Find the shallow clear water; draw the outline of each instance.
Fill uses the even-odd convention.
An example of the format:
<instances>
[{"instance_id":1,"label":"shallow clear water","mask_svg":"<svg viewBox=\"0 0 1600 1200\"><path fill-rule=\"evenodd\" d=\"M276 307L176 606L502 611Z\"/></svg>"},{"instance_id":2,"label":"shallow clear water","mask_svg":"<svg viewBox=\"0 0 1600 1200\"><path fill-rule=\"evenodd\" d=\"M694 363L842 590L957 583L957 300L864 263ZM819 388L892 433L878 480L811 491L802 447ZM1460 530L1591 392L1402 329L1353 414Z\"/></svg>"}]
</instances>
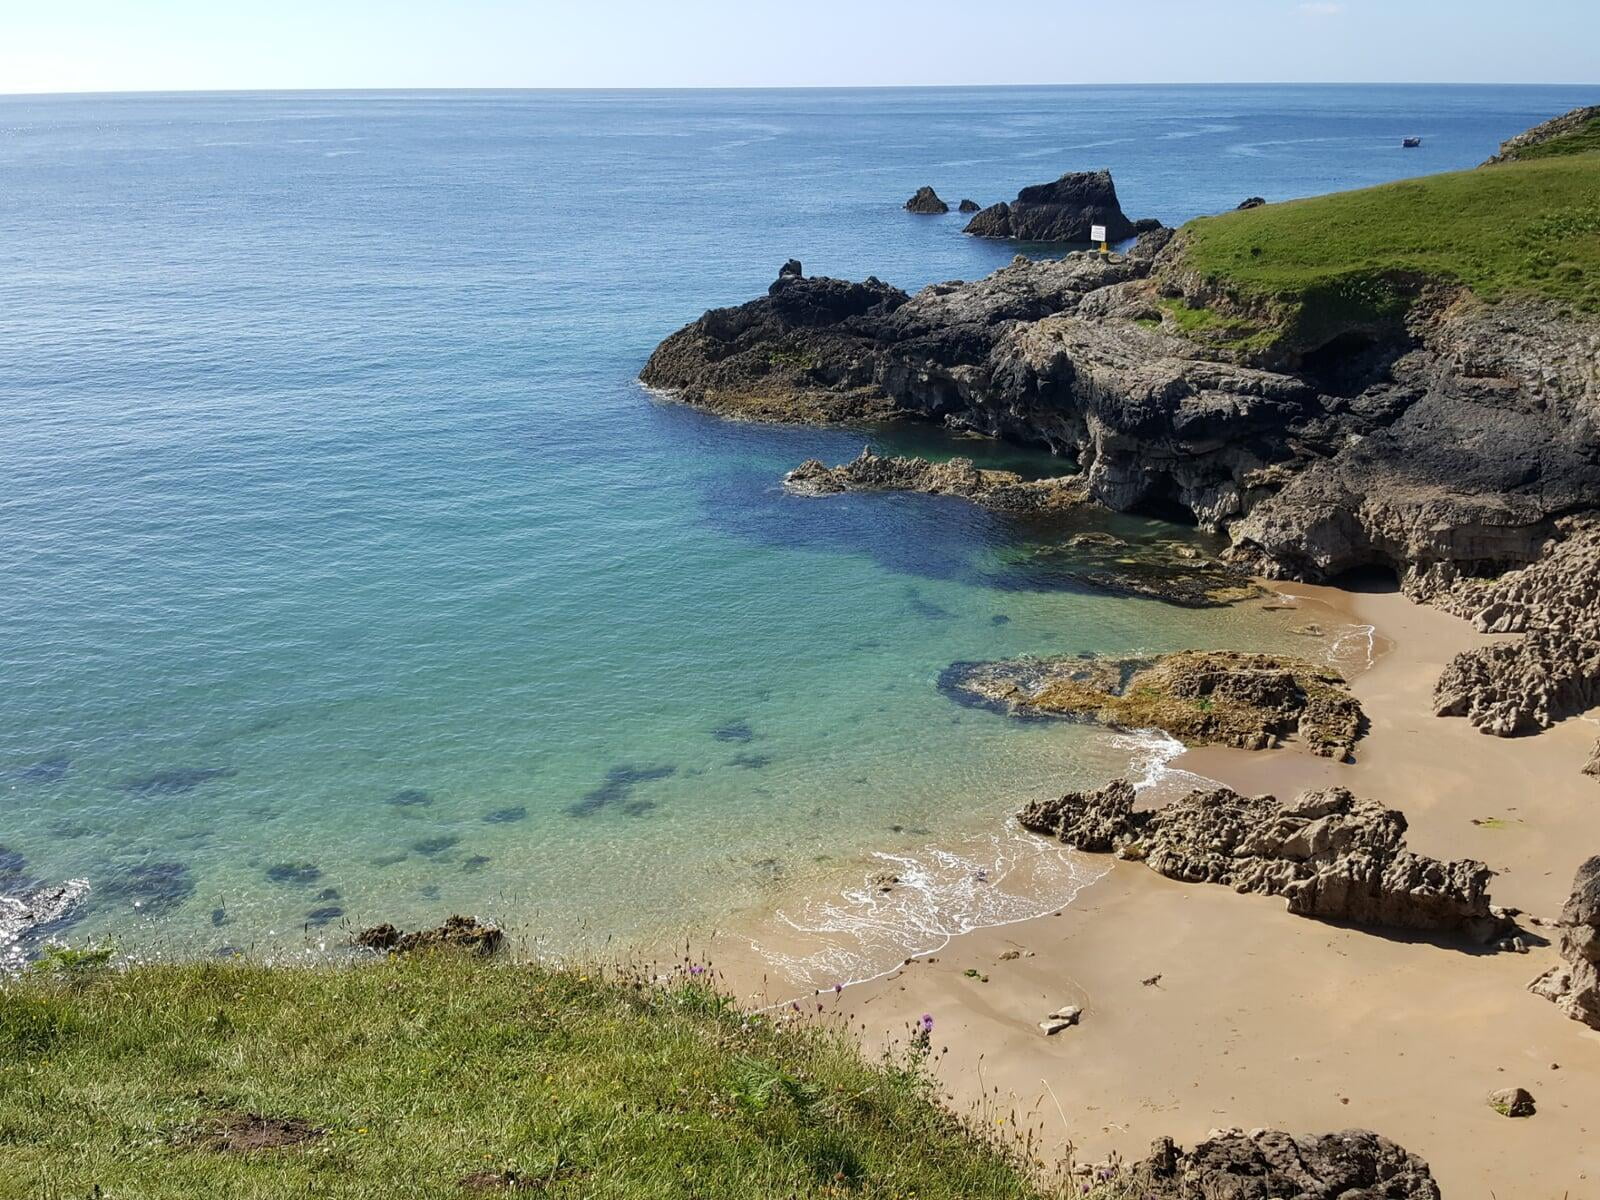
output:
<instances>
[{"instance_id":1,"label":"shallow clear water","mask_svg":"<svg viewBox=\"0 0 1600 1200\"><path fill-rule=\"evenodd\" d=\"M1258 194L1279 198L1479 162L1502 137L1588 98L1573 89L1094 88L867 92L351 94L0 99L0 421L0 797L10 882L85 877L95 887L74 937L113 933L128 947L313 946L367 919L420 920L458 908L496 914L563 947L651 936L838 890L883 852L932 862L930 846L978 856L1019 799L1119 771L1137 750L1090 729L1017 723L948 703L933 684L950 661L1011 655L1284 644L1286 624L1252 611L1196 612L1074 588L1028 568L1027 550L1062 534L931 497L791 498L776 482L804 457L848 458L865 442L1041 469L1035 455L918 430L854 433L727 424L648 396L633 379L653 343L706 307L755 295L792 254L813 273L880 276L906 286L987 273L1016 249L961 237L959 218L910 218L898 206L921 183L987 203L1068 168L1112 166L1128 211L1174 222ZM1171 532L1127 518L1120 532Z\"/></svg>"}]
</instances>

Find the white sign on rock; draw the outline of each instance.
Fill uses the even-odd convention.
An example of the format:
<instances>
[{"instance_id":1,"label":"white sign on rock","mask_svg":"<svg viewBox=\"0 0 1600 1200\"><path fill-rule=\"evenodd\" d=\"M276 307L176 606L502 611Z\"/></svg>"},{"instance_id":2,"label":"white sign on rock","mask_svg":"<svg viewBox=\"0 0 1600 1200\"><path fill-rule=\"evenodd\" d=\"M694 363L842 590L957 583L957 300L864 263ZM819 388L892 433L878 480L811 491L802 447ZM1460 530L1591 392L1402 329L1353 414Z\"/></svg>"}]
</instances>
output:
<instances>
[{"instance_id":1,"label":"white sign on rock","mask_svg":"<svg viewBox=\"0 0 1600 1200\"><path fill-rule=\"evenodd\" d=\"M1093 225L1091 228L1091 235L1090 239L1092 242L1103 243L1107 241L1107 230L1105 225Z\"/></svg>"}]
</instances>

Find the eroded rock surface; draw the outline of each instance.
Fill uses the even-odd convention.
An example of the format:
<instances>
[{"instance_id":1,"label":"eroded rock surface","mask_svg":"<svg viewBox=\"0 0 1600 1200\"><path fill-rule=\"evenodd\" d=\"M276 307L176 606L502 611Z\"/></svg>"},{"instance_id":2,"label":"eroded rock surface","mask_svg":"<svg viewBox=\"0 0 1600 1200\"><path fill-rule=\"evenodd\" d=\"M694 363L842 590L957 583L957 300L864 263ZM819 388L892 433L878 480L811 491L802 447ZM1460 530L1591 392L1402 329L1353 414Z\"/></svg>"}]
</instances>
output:
<instances>
[{"instance_id":1,"label":"eroded rock surface","mask_svg":"<svg viewBox=\"0 0 1600 1200\"><path fill-rule=\"evenodd\" d=\"M931 186L923 186L903 205L907 212L928 215L941 215L949 212L949 205L939 197Z\"/></svg>"},{"instance_id":2,"label":"eroded rock surface","mask_svg":"<svg viewBox=\"0 0 1600 1200\"><path fill-rule=\"evenodd\" d=\"M1242 892L1284 896L1291 914L1377 927L1455 933L1486 943L1510 930L1509 920L1491 908L1488 888L1493 872L1475 860L1444 862L1411 852L1405 845L1406 820L1402 814L1338 788L1308 791L1286 804L1270 796L1247 797L1225 787L1197 791L1159 810L1136 811L1134 788L1124 779L1099 790L1031 803L1018 814L1019 824L1087 852L1111 852L1140 861L1167 878L1225 885Z\"/></svg>"},{"instance_id":3,"label":"eroded rock surface","mask_svg":"<svg viewBox=\"0 0 1600 1200\"><path fill-rule=\"evenodd\" d=\"M1148 1158L1132 1172L1143 1196L1165 1200L1440 1200L1441 1193L1426 1162L1388 1139L1364 1129L1301 1137L1278 1131L1232 1130L1213 1134L1187 1153L1169 1138L1157 1139Z\"/></svg>"},{"instance_id":4,"label":"eroded rock surface","mask_svg":"<svg viewBox=\"0 0 1600 1200\"><path fill-rule=\"evenodd\" d=\"M1134 223L1124 214L1109 170L1066 173L1053 182L1024 187L1014 201L995 204L976 213L964 232L977 236L1045 242L1089 242L1092 226L1105 225L1109 241L1122 241L1159 223L1153 222Z\"/></svg>"},{"instance_id":5,"label":"eroded rock surface","mask_svg":"<svg viewBox=\"0 0 1600 1200\"><path fill-rule=\"evenodd\" d=\"M489 956L500 949L504 940L503 932L497 927L481 923L477 919L453 914L436 928L405 933L386 923L363 930L354 937L352 944L363 948L397 954L448 948L462 949Z\"/></svg>"},{"instance_id":6,"label":"eroded rock surface","mask_svg":"<svg viewBox=\"0 0 1600 1200\"><path fill-rule=\"evenodd\" d=\"M1581 131L1595 122L1600 122L1600 106L1589 106L1574 109L1565 114L1540 124L1502 143L1498 153L1482 165L1488 166L1517 159L1526 151L1561 137Z\"/></svg>"},{"instance_id":7,"label":"eroded rock surface","mask_svg":"<svg viewBox=\"0 0 1600 1200\"><path fill-rule=\"evenodd\" d=\"M1560 916L1561 933L1559 946L1563 962L1532 982L1529 989L1552 1001L1570 1016L1600 1030L1600 855L1585 861L1575 876L1573 890Z\"/></svg>"},{"instance_id":8,"label":"eroded rock surface","mask_svg":"<svg viewBox=\"0 0 1600 1200\"><path fill-rule=\"evenodd\" d=\"M954 664L941 678L941 687L956 694L1025 715L1049 715L1085 719L1122 728L1159 728L1189 744L1224 744L1252 750L1276 747L1292 737L1315 754L1341 759L1350 756L1366 725L1363 712L1342 678L1332 670L1292 657L1228 651L1183 651L1148 659L1032 659Z\"/></svg>"},{"instance_id":9,"label":"eroded rock surface","mask_svg":"<svg viewBox=\"0 0 1600 1200\"><path fill-rule=\"evenodd\" d=\"M1455 578L1434 589L1431 601L1470 620L1481 632L1524 636L1460 653L1443 672L1435 688L1435 711L1442 716L1464 716L1485 732L1505 736L1531 733L1600 704L1600 524L1564 525L1566 534L1538 562L1491 581ZM1600 769L1599 747L1589 769Z\"/></svg>"},{"instance_id":10,"label":"eroded rock surface","mask_svg":"<svg viewBox=\"0 0 1600 1200\"><path fill-rule=\"evenodd\" d=\"M1028 481L1015 472L977 468L970 459L958 457L941 463L918 458L877 455L865 446L859 456L851 462L830 468L819 460L809 460L785 475L785 486L802 494L821 495L868 491L902 491L961 497L1001 511L1032 513L1066 510L1083 503L1083 484L1071 476Z\"/></svg>"}]
</instances>

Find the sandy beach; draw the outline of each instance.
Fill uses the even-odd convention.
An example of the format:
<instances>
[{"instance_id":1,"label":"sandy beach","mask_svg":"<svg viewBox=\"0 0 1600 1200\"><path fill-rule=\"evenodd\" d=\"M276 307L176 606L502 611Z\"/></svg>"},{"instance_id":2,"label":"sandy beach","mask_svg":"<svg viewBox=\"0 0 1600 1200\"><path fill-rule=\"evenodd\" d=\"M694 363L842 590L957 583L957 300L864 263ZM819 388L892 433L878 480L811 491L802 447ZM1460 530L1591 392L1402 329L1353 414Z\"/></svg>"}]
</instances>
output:
<instances>
[{"instance_id":1,"label":"sandy beach","mask_svg":"<svg viewBox=\"0 0 1600 1200\"><path fill-rule=\"evenodd\" d=\"M1086 860L1107 873L1058 914L967 934L899 971L823 1000L831 1019L848 1021L871 1048L905 1038L910 1023L932 1014L940 1077L954 1105L994 1125L1036 1129L1048 1155L1071 1143L1080 1162L1140 1157L1159 1134L1191 1144L1213 1128L1375 1129L1426 1158L1448 1197L1600 1198L1600 1037L1526 990L1526 983L1556 960L1553 947L1497 954L1290 917L1280 900L1164 880L1141 865L1104 858ZM1284 795L1336 782L1407 814L1412 848L1440 858L1477 857L1496 869L1495 902L1552 918L1566 897L1576 865L1600 848L1600 786L1580 772L1597 732L1593 722L1574 719L1537 737L1506 740L1431 714L1430 695L1439 670L1454 653L1483 639L1466 622L1398 596L1279 584L1313 615L1375 626L1375 662L1352 684L1372 722L1353 764L1338 764L1291 748L1257 753L1210 748L1187 751L1172 765L1248 792ZM1503 1118L1484 1102L1490 1090L1526 1086L1537 1100L1537 1116ZM1046 1039L1037 1022L1065 1003L1083 1007L1080 1025Z\"/></svg>"}]
</instances>

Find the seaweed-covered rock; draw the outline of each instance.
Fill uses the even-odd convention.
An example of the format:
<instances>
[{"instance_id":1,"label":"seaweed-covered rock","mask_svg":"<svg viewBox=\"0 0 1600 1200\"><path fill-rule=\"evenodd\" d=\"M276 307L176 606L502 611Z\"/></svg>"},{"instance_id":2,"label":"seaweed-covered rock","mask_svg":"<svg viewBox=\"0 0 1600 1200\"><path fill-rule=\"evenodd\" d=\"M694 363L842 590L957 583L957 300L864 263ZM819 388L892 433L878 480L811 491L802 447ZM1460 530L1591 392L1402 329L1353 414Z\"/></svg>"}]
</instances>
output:
<instances>
[{"instance_id":1,"label":"seaweed-covered rock","mask_svg":"<svg viewBox=\"0 0 1600 1200\"><path fill-rule=\"evenodd\" d=\"M1228 1131L1214 1133L1187 1153L1167 1138L1157 1139L1148 1158L1132 1170L1143 1196L1165 1200L1440 1200L1441 1193L1426 1162L1390 1140L1365 1129L1313 1136L1299 1136L1277 1131Z\"/></svg>"},{"instance_id":2,"label":"seaweed-covered rock","mask_svg":"<svg viewBox=\"0 0 1600 1200\"><path fill-rule=\"evenodd\" d=\"M1183 651L1147 659L1025 659L954 665L942 678L941 685L960 696L1026 715L1050 715L1090 720L1122 728L1159 728L1190 744L1224 744L1246 749L1268 749L1294 738L1315 754L1341 759L1351 755L1367 724L1363 712L1340 675L1330 669L1293 657L1230 651Z\"/></svg>"},{"instance_id":3,"label":"seaweed-covered rock","mask_svg":"<svg viewBox=\"0 0 1600 1200\"><path fill-rule=\"evenodd\" d=\"M436 928L405 933L386 923L363 930L353 938L353 945L363 948L399 954L446 948L462 949L484 955L492 955L503 946L504 934L498 927L480 923L477 919L453 914Z\"/></svg>"},{"instance_id":4,"label":"seaweed-covered rock","mask_svg":"<svg viewBox=\"0 0 1600 1200\"><path fill-rule=\"evenodd\" d=\"M976 213L964 231L975 236L1047 242L1089 242L1092 226L1105 225L1108 240L1121 241L1142 231L1123 211L1109 170L1090 172L1070 172L1051 182L1022 188L1015 201L998 203Z\"/></svg>"},{"instance_id":5,"label":"seaweed-covered rock","mask_svg":"<svg viewBox=\"0 0 1600 1200\"><path fill-rule=\"evenodd\" d=\"M1552 1001L1571 1017L1600 1030L1600 854L1585 861L1576 872L1572 892L1561 913L1560 953L1563 961L1530 983L1530 990Z\"/></svg>"},{"instance_id":6,"label":"seaweed-covered rock","mask_svg":"<svg viewBox=\"0 0 1600 1200\"><path fill-rule=\"evenodd\" d=\"M941 215L949 212L949 205L939 198L932 186L923 186L903 205L907 212L926 215Z\"/></svg>"},{"instance_id":7,"label":"seaweed-covered rock","mask_svg":"<svg viewBox=\"0 0 1600 1200\"><path fill-rule=\"evenodd\" d=\"M958 457L942 463L919 458L876 455L866 446L852 462L831 468L818 460L809 460L787 474L784 483L792 490L807 495L825 495L857 491L902 491L958 496L1005 512L1041 512L1070 508L1083 503L1082 484L1070 476L1028 481L1014 472L977 468L970 459Z\"/></svg>"},{"instance_id":8,"label":"seaweed-covered rock","mask_svg":"<svg viewBox=\"0 0 1600 1200\"><path fill-rule=\"evenodd\" d=\"M1135 812L1133 787L1121 779L1103 789L1030 804L1018 814L1019 824L1089 853L1115 850L1124 857L1141 860L1162 876L1188 882L1218 883L1242 892L1284 896L1291 914L1377 927L1460 933L1484 943L1508 931L1508 921L1489 906L1490 869L1472 860L1444 862L1416 854L1405 847L1405 816L1338 788L1306 792L1288 804L1269 796L1247 797L1227 788L1194 791L1160 810Z\"/></svg>"}]
</instances>

